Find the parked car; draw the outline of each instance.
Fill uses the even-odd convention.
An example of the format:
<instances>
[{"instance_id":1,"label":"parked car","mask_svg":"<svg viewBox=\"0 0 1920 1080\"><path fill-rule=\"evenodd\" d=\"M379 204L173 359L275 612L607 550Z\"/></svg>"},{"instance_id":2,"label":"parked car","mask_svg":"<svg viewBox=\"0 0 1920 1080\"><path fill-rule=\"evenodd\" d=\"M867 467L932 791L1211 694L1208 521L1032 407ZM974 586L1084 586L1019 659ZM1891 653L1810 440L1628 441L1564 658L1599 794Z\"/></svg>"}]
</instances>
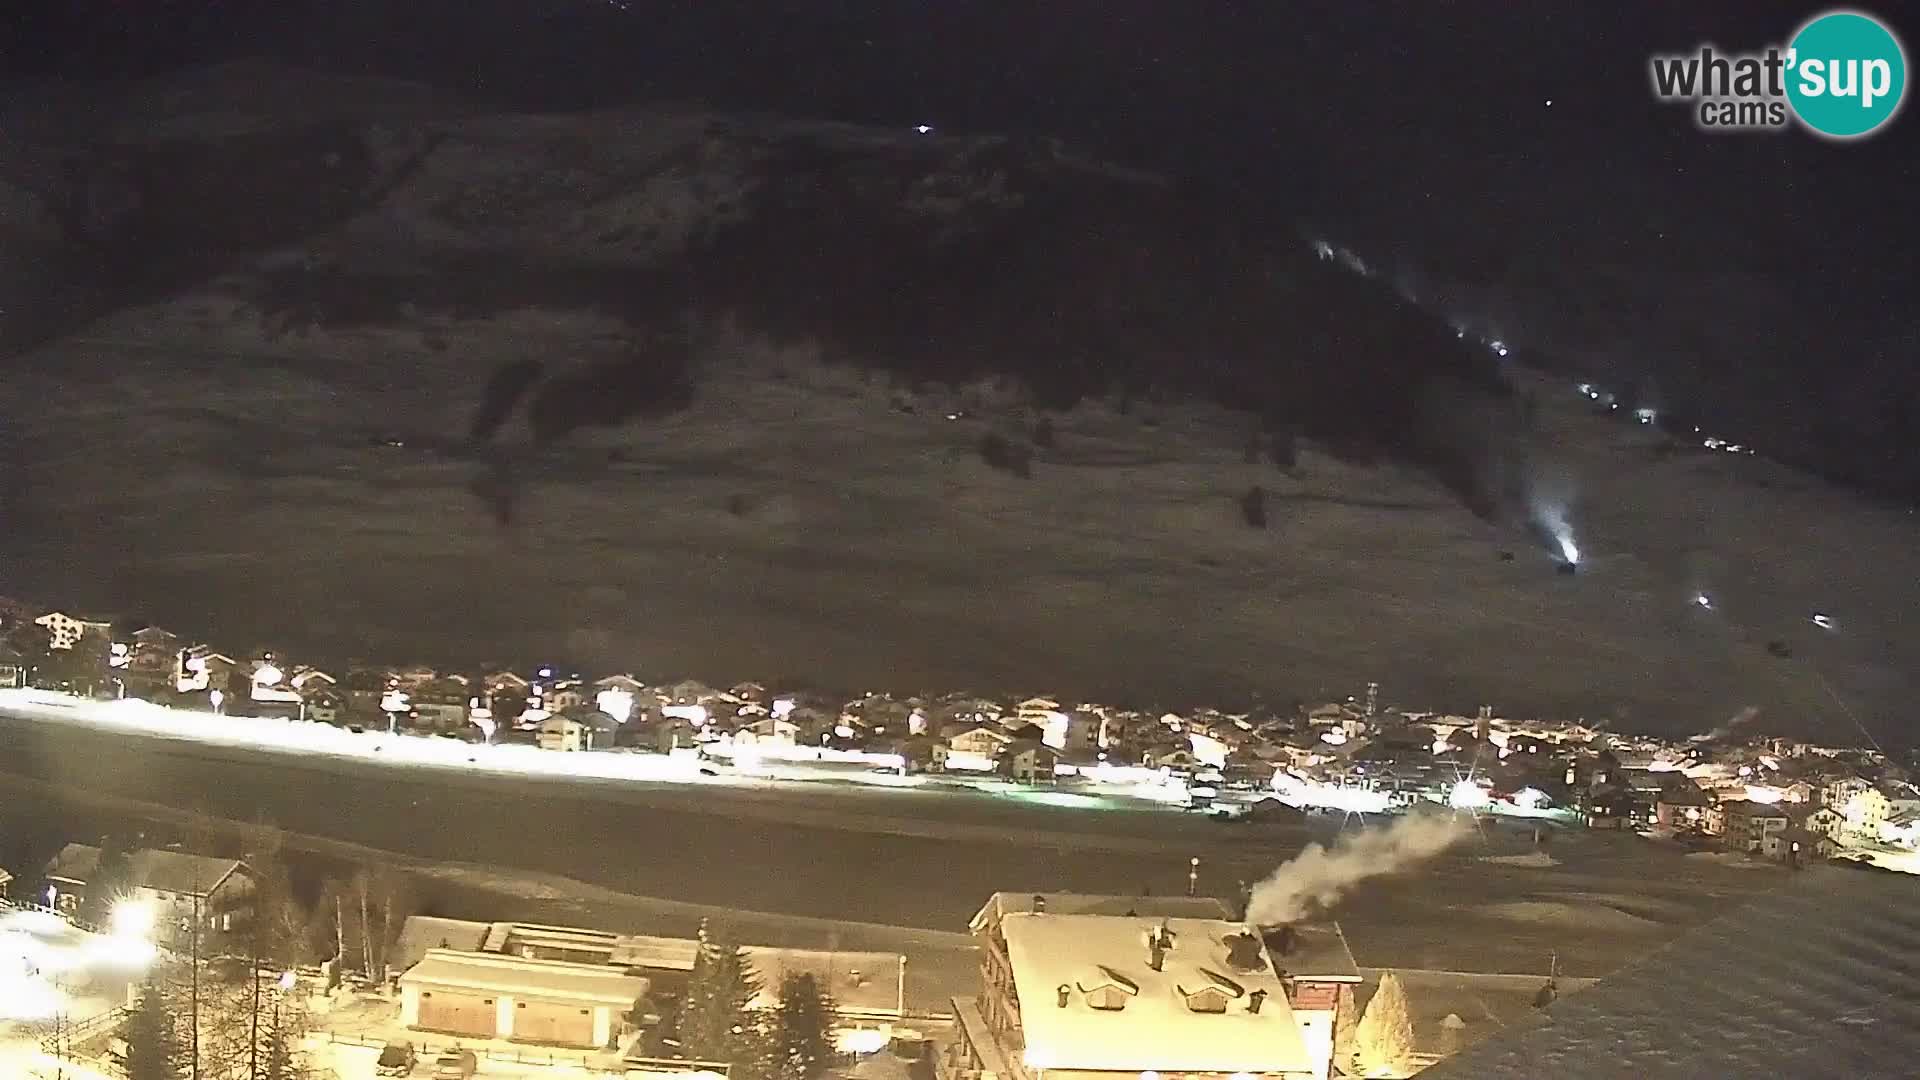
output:
<instances>
[{"instance_id":1,"label":"parked car","mask_svg":"<svg viewBox=\"0 0 1920 1080\"><path fill-rule=\"evenodd\" d=\"M375 1072L381 1076L408 1076L412 1074L417 1060L416 1053L411 1043L396 1041L387 1044L381 1051L376 1061Z\"/></svg>"},{"instance_id":2,"label":"parked car","mask_svg":"<svg viewBox=\"0 0 1920 1080\"><path fill-rule=\"evenodd\" d=\"M433 1075L433 1080L469 1080L477 1070L477 1057L473 1051L455 1048L443 1052L435 1063Z\"/></svg>"}]
</instances>

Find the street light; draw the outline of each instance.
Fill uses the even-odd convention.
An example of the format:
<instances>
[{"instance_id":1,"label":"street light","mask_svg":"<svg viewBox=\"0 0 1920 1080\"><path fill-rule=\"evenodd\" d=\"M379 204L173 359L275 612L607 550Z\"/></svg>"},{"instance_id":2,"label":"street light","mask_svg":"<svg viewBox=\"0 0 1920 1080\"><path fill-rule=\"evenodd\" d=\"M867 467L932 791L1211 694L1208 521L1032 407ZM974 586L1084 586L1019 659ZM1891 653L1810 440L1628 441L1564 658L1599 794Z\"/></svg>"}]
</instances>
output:
<instances>
[{"instance_id":1,"label":"street light","mask_svg":"<svg viewBox=\"0 0 1920 1080\"><path fill-rule=\"evenodd\" d=\"M144 941L152 931L154 924L154 912L151 905L141 900L123 899L115 904L111 911L110 919L112 932L115 937L132 941Z\"/></svg>"}]
</instances>

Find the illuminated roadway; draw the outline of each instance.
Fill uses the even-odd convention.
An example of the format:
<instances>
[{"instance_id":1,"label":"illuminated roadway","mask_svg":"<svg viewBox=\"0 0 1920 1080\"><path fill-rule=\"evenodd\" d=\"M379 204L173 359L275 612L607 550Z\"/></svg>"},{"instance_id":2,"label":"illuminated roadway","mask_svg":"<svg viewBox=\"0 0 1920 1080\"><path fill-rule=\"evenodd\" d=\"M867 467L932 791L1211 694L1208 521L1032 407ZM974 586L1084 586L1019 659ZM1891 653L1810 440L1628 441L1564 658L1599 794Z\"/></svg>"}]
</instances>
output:
<instances>
[{"instance_id":1,"label":"illuminated roadway","mask_svg":"<svg viewBox=\"0 0 1920 1080\"><path fill-rule=\"evenodd\" d=\"M321 746L164 736L149 722L109 722L112 713L34 706L0 695L0 769L72 792L83 811L86 796L114 796L245 821L268 820L294 833L356 844L422 860L463 862L561 876L635 895L781 914L959 931L990 890L1184 893L1191 856L1201 857L1200 891L1226 896L1262 876L1313 838L1309 826L1230 825L1121 800L1071 800L1043 790L1025 798L960 789L786 782L695 775L647 780L582 777L571 769L605 770L621 755L567 754L500 747L536 756L545 776L468 764L470 748L451 740L372 737L327 730L323 738L353 738L350 752ZM1561 839L1562 851L1582 850L1580 863L1552 873L1480 863L1465 852L1363 889L1338 910L1362 964L1513 971L1557 948L1564 972L1597 974L1638 951L1639 943L1568 927L1498 925L1476 935L1472 905L1573 889L1639 897L1677 922L1694 922L1740 892L1732 882L1747 875L1663 855L1629 841L1574 836ZM163 725L191 724L192 716L155 709Z\"/></svg>"}]
</instances>

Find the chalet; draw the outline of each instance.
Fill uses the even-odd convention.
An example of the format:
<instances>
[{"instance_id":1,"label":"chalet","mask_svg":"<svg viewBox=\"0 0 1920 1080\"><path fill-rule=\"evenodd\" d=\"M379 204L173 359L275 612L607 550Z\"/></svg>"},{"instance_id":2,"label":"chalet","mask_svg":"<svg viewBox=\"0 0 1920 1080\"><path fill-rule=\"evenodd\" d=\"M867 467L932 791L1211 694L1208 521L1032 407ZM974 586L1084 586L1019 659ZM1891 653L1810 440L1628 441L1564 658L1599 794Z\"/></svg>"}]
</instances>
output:
<instances>
[{"instance_id":1,"label":"chalet","mask_svg":"<svg viewBox=\"0 0 1920 1080\"><path fill-rule=\"evenodd\" d=\"M710 686L697 680L687 679L668 684L660 688L662 692L665 704L685 705L704 704L712 701L720 695Z\"/></svg>"},{"instance_id":2,"label":"chalet","mask_svg":"<svg viewBox=\"0 0 1920 1080\"><path fill-rule=\"evenodd\" d=\"M320 669L309 667L301 667L296 669L288 681L290 686L304 697L310 698L315 695L335 692L339 681L332 675Z\"/></svg>"},{"instance_id":3,"label":"chalet","mask_svg":"<svg viewBox=\"0 0 1920 1080\"><path fill-rule=\"evenodd\" d=\"M629 673L618 673L592 681L591 686L594 691L619 690L636 695L643 693L647 688L645 683Z\"/></svg>"},{"instance_id":4,"label":"chalet","mask_svg":"<svg viewBox=\"0 0 1920 1080\"><path fill-rule=\"evenodd\" d=\"M1838 841L1845 826L1845 817L1837 810L1828 806L1818 806L1806 812L1798 824L1809 832Z\"/></svg>"},{"instance_id":5,"label":"chalet","mask_svg":"<svg viewBox=\"0 0 1920 1080\"><path fill-rule=\"evenodd\" d=\"M761 683L748 681L737 684L727 690L725 695L732 700L742 703L765 704L769 699L768 689Z\"/></svg>"},{"instance_id":6,"label":"chalet","mask_svg":"<svg viewBox=\"0 0 1920 1080\"><path fill-rule=\"evenodd\" d=\"M102 848L68 843L43 872L51 906L71 916L89 899L89 890L105 886L107 876L122 896L154 905L156 926L191 927L197 917L204 929L230 931L250 905L253 887L241 861L169 850L137 850L127 853L122 869L104 872Z\"/></svg>"},{"instance_id":7,"label":"chalet","mask_svg":"<svg viewBox=\"0 0 1920 1080\"><path fill-rule=\"evenodd\" d=\"M410 692L439 678L439 673L436 669L422 665L414 665L391 672L394 684Z\"/></svg>"},{"instance_id":8,"label":"chalet","mask_svg":"<svg viewBox=\"0 0 1920 1080\"><path fill-rule=\"evenodd\" d=\"M738 728L733 735L734 745L742 747L794 747L799 731L798 726L787 720L769 716Z\"/></svg>"},{"instance_id":9,"label":"chalet","mask_svg":"<svg viewBox=\"0 0 1920 1080\"><path fill-rule=\"evenodd\" d=\"M1790 821L1787 811L1778 804L1765 804L1742 799L1725 801L1721 807L1724 814L1724 842L1727 850L1734 852L1765 852L1769 835L1786 831Z\"/></svg>"},{"instance_id":10,"label":"chalet","mask_svg":"<svg viewBox=\"0 0 1920 1080\"><path fill-rule=\"evenodd\" d=\"M466 727L470 721L471 710L478 700L467 678L459 675L441 675L413 687L409 693L411 725L420 729L438 731L457 731Z\"/></svg>"},{"instance_id":11,"label":"chalet","mask_svg":"<svg viewBox=\"0 0 1920 1080\"><path fill-rule=\"evenodd\" d=\"M642 722L635 730L639 732L637 744L660 753L671 753L697 746L699 730L693 722L683 717L659 716Z\"/></svg>"},{"instance_id":12,"label":"chalet","mask_svg":"<svg viewBox=\"0 0 1920 1080\"><path fill-rule=\"evenodd\" d=\"M495 670L482 675L481 684L486 694L492 695L504 692L524 696L529 693L532 685L530 680L514 672L505 670Z\"/></svg>"},{"instance_id":13,"label":"chalet","mask_svg":"<svg viewBox=\"0 0 1920 1080\"><path fill-rule=\"evenodd\" d=\"M305 718L320 723L335 725L343 723L346 713L346 702L344 696L329 687L315 692L305 698Z\"/></svg>"},{"instance_id":14,"label":"chalet","mask_svg":"<svg viewBox=\"0 0 1920 1080\"><path fill-rule=\"evenodd\" d=\"M1062 711L1062 706L1059 701L1042 696L1035 696L1016 703L1013 712L1028 723L1040 723L1053 714Z\"/></svg>"},{"instance_id":15,"label":"chalet","mask_svg":"<svg viewBox=\"0 0 1920 1080\"><path fill-rule=\"evenodd\" d=\"M537 733L537 745L542 749L562 751L586 751L613 747L619 725L596 708L576 707L568 712L549 715L539 722Z\"/></svg>"},{"instance_id":16,"label":"chalet","mask_svg":"<svg viewBox=\"0 0 1920 1080\"><path fill-rule=\"evenodd\" d=\"M1581 798L1584 821L1587 827L1594 829L1619 830L1633 827L1639 805L1632 791L1623 784L1613 784L1586 794Z\"/></svg>"},{"instance_id":17,"label":"chalet","mask_svg":"<svg viewBox=\"0 0 1920 1080\"><path fill-rule=\"evenodd\" d=\"M112 624L110 619L89 618L58 611L53 611L41 615L33 620L35 624L45 629L48 636L48 648L56 651L70 649L89 633L105 636L110 633Z\"/></svg>"},{"instance_id":18,"label":"chalet","mask_svg":"<svg viewBox=\"0 0 1920 1080\"><path fill-rule=\"evenodd\" d=\"M147 626L133 632L131 636L130 655L124 676L130 696L154 698L176 690L176 680L180 672L180 656L185 640L170 632L156 626Z\"/></svg>"},{"instance_id":19,"label":"chalet","mask_svg":"<svg viewBox=\"0 0 1920 1080\"><path fill-rule=\"evenodd\" d=\"M1018 782L1029 783L1053 781L1060 753L1043 742L1028 739L1011 742L1001 753L996 761L996 770Z\"/></svg>"},{"instance_id":20,"label":"chalet","mask_svg":"<svg viewBox=\"0 0 1920 1080\"><path fill-rule=\"evenodd\" d=\"M947 739L948 760L957 755L968 755L991 762L1010 744L1014 741L1014 737L999 728L985 724L977 724Z\"/></svg>"},{"instance_id":21,"label":"chalet","mask_svg":"<svg viewBox=\"0 0 1920 1080\"><path fill-rule=\"evenodd\" d=\"M1820 788L1820 802L1843 813L1849 801L1856 795L1871 789L1873 785L1866 780L1856 775L1850 773L1831 777Z\"/></svg>"},{"instance_id":22,"label":"chalet","mask_svg":"<svg viewBox=\"0 0 1920 1080\"><path fill-rule=\"evenodd\" d=\"M1654 801L1654 818L1657 827L1672 832L1695 830L1704 831L1707 827L1708 810L1712 802L1707 792L1691 780L1680 778L1665 785Z\"/></svg>"}]
</instances>

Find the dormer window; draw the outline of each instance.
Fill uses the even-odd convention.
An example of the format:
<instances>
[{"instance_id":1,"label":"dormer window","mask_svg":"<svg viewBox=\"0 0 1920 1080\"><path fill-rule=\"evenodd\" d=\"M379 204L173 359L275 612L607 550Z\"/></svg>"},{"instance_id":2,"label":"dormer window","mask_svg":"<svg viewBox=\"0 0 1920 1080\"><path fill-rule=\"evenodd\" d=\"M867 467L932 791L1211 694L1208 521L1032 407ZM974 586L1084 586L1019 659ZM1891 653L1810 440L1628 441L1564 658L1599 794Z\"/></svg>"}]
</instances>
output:
<instances>
[{"instance_id":1,"label":"dormer window","mask_svg":"<svg viewBox=\"0 0 1920 1080\"><path fill-rule=\"evenodd\" d=\"M1191 1012L1207 1014L1225 1014L1230 996L1218 988L1209 986L1190 993L1182 990L1187 1006Z\"/></svg>"},{"instance_id":2,"label":"dormer window","mask_svg":"<svg viewBox=\"0 0 1920 1080\"><path fill-rule=\"evenodd\" d=\"M1113 969L1103 965L1098 968L1096 977L1079 983L1077 987L1091 1008L1103 1011L1117 1011L1124 1009L1129 1000L1140 993L1140 985Z\"/></svg>"},{"instance_id":3,"label":"dormer window","mask_svg":"<svg viewBox=\"0 0 1920 1080\"><path fill-rule=\"evenodd\" d=\"M1226 1012L1229 1003L1246 995L1245 988L1230 977L1211 970L1201 969L1208 981L1196 987L1175 986L1185 1000L1190 1011L1197 1013L1221 1014Z\"/></svg>"}]
</instances>

